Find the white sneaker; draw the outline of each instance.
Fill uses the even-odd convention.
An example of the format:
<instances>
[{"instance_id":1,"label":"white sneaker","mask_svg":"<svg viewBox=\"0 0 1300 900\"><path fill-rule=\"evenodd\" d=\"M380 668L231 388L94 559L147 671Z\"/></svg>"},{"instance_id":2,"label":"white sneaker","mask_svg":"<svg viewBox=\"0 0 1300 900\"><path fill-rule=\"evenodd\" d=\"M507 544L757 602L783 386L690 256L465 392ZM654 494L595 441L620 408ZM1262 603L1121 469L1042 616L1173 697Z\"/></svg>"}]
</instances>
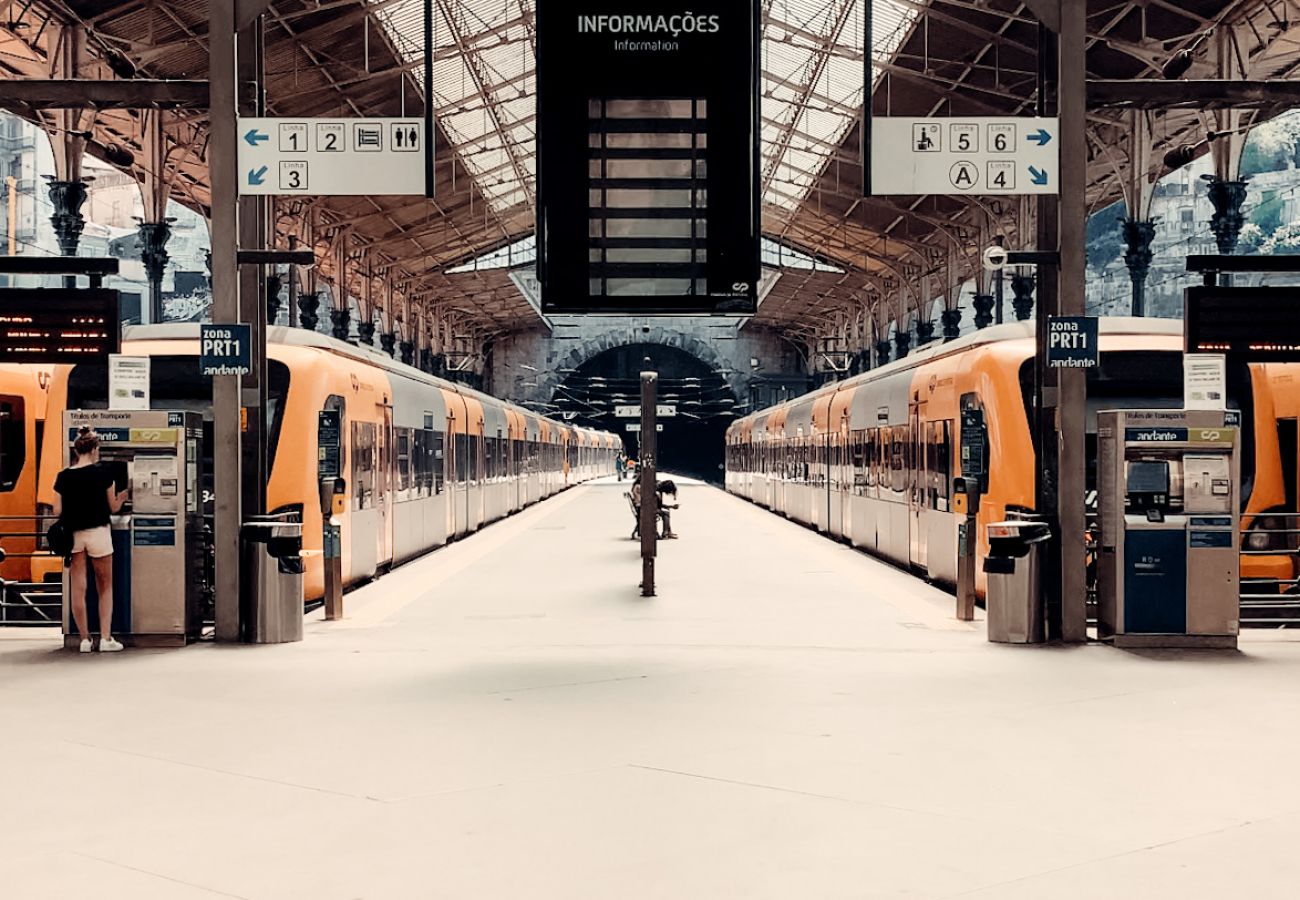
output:
<instances>
[{"instance_id":1,"label":"white sneaker","mask_svg":"<svg viewBox=\"0 0 1300 900\"><path fill-rule=\"evenodd\" d=\"M85 639L80 642L79 653L91 653L93 649L92 641L89 639Z\"/></svg>"},{"instance_id":2,"label":"white sneaker","mask_svg":"<svg viewBox=\"0 0 1300 900\"><path fill-rule=\"evenodd\" d=\"M99 651L102 653L122 651L124 648L122 644L111 636L100 639Z\"/></svg>"}]
</instances>

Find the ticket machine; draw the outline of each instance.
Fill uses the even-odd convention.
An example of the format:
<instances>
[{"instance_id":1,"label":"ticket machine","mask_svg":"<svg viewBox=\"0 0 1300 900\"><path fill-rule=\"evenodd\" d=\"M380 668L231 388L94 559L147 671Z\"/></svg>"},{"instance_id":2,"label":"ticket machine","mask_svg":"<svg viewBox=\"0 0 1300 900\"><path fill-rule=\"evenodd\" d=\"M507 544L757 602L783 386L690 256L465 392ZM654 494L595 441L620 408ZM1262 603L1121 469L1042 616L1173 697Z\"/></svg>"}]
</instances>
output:
<instances>
[{"instance_id":1,"label":"ticket machine","mask_svg":"<svg viewBox=\"0 0 1300 900\"><path fill-rule=\"evenodd\" d=\"M202 422L199 413L158 410L67 410L63 419L63 464L69 465L72 445L82 426L89 426L101 437L100 463L115 475L118 490L128 490L130 499L111 523L114 551L114 635L135 646L180 646L198 637L201 623L198 607L203 560L202 547L201 463ZM71 612L67 569L64 573L64 646L75 647L79 640ZM96 593L92 577L86 594L92 634L99 635Z\"/></svg>"},{"instance_id":2,"label":"ticket machine","mask_svg":"<svg viewBox=\"0 0 1300 900\"><path fill-rule=\"evenodd\" d=\"M1100 516L1098 575L1098 633L1121 647L1236 647L1239 622L1239 503L1238 412L1213 410L1111 410L1098 413L1098 505Z\"/></svg>"}]
</instances>

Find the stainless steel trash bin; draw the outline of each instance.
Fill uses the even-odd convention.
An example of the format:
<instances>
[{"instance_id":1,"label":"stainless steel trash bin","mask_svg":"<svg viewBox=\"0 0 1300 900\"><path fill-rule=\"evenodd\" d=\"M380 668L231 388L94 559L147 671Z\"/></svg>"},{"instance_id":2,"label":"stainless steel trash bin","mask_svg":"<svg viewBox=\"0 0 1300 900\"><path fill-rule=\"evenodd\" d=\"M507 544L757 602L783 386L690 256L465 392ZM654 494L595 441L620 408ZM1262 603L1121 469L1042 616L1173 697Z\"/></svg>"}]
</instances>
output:
<instances>
[{"instance_id":1,"label":"stainless steel trash bin","mask_svg":"<svg viewBox=\"0 0 1300 900\"><path fill-rule=\"evenodd\" d=\"M245 624L245 639L253 643L276 643L300 641L303 637L304 601L301 523L283 521L280 517L253 517L243 523L241 530L241 582L242 620Z\"/></svg>"},{"instance_id":2,"label":"stainless steel trash bin","mask_svg":"<svg viewBox=\"0 0 1300 900\"><path fill-rule=\"evenodd\" d=\"M988 641L1010 643L1037 643L1045 640L1043 607L1041 597L1042 552L1051 533L1045 522L1025 520L993 523L988 526L989 552L983 567L987 577L986 602Z\"/></svg>"}]
</instances>

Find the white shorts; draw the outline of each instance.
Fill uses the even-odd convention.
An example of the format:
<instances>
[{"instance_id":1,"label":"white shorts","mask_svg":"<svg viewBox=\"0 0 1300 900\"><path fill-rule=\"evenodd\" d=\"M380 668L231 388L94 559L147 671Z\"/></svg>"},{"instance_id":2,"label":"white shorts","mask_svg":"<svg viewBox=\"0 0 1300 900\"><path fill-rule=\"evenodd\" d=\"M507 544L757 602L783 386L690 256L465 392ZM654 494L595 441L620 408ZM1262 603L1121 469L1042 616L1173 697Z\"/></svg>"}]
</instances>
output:
<instances>
[{"instance_id":1,"label":"white shorts","mask_svg":"<svg viewBox=\"0 0 1300 900\"><path fill-rule=\"evenodd\" d=\"M113 551L110 527L106 525L100 527L73 532L73 554L85 552L91 558L100 558L112 555Z\"/></svg>"}]
</instances>

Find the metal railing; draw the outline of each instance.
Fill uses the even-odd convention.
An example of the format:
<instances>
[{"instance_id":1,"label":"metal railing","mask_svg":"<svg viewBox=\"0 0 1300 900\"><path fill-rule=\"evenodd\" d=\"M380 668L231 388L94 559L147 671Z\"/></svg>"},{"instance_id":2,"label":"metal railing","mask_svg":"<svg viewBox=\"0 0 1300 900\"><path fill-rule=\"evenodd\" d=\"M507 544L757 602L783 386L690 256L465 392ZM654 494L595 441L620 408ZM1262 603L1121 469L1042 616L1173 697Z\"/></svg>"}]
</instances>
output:
<instances>
[{"instance_id":1,"label":"metal railing","mask_svg":"<svg viewBox=\"0 0 1300 900\"><path fill-rule=\"evenodd\" d=\"M1240 550L1243 564L1243 576L1240 587L1241 627L1266 628L1300 627L1300 554L1300 513L1270 511L1251 518L1250 528L1245 531ZM1289 563L1287 577L1247 577L1245 571L1249 558L1286 558Z\"/></svg>"},{"instance_id":2,"label":"metal railing","mask_svg":"<svg viewBox=\"0 0 1300 900\"><path fill-rule=\"evenodd\" d=\"M0 579L0 627L57 627L62 625L62 580L46 582L25 582ZM18 553L5 547L5 559L55 559L45 546L45 528L57 518L52 515L34 515L0 516L0 548L7 541L26 539L33 542L35 550ZM30 527L34 524L36 531L4 529L4 523L18 523Z\"/></svg>"}]
</instances>

